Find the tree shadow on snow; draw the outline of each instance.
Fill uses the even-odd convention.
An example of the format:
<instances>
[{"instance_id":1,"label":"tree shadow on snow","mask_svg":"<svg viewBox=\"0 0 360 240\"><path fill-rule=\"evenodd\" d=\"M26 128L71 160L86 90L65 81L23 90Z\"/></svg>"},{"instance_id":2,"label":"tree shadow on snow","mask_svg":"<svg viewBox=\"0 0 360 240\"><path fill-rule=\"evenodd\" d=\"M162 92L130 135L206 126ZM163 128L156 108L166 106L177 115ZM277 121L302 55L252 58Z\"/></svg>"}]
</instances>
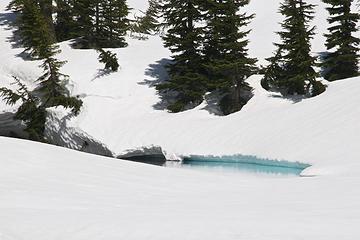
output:
<instances>
[{"instance_id":1,"label":"tree shadow on snow","mask_svg":"<svg viewBox=\"0 0 360 240\"><path fill-rule=\"evenodd\" d=\"M324 52L320 52L318 53L319 57L321 63L325 62L327 58L328 58L331 53L330 52L326 52L326 51ZM321 66L320 71L320 73L321 77L325 78L325 77L328 72L330 70L323 67L325 66Z\"/></svg>"},{"instance_id":2,"label":"tree shadow on snow","mask_svg":"<svg viewBox=\"0 0 360 240\"><path fill-rule=\"evenodd\" d=\"M209 112L211 114L218 116L224 116L224 115L219 104L220 99L224 96L220 93L215 91L215 92L210 93L205 95L205 96L204 100L206 104L205 107L201 108L201 110L205 110Z\"/></svg>"},{"instance_id":3,"label":"tree shadow on snow","mask_svg":"<svg viewBox=\"0 0 360 240\"><path fill-rule=\"evenodd\" d=\"M13 34L9 37L7 37L6 41L10 43L12 48L22 48L21 39L18 31L15 24L17 18L17 14L12 12L8 12L4 13L0 13L0 26L4 26L5 30L13 31L12 32ZM16 55L18 57L22 58L22 59L27 61L32 60L31 56L27 53L24 51Z\"/></svg>"},{"instance_id":4,"label":"tree shadow on snow","mask_svg":"<svg viewBox=\"0 0 360 240\"><path fill-rule=\"evenodd\" d=\"M91 81L95 81L95 80L109 75L113 72L111 70L107 69L98 69L98 71L91 80Z\"/></svg>"},{"instance_id":5,"label":"tree shadow on snow","mask_svg":"<svg viewBox=\"0 0 360 240\"><path fill-rule=\"evenodd\" d=\"M9 30L13 29L14 25L15 22L17 17L16 13L11 12L8 12L4 13L0 13L0 26L6 26L5 30Z\"/></svg>"},{"instance_id":6,"label":"tree shadow on snow","mask_svg":"<svg viewBox=\"0 0 360 240\"><path fill-rule=\"evenodd\" d=\"M25 127L22 121L16 120L14 120L15 113L11 112L0 112L0 136L16 138L26 139L27 135L24 131L24 127Z\"/></svg>"},{"instance_id":7,"label":"tree shadow on snow","mask_svg":"<svg viewBox=\"0 0 360 240\"><path fill-rule=\"evenodd\" d=\"M275 94L270 94L270 97L275 98L281 99L285 99L293 103L294 104L299 103L306 99L308 99L308 97L301 95L297 95L293 96L289 95L288 96L284 96L280 94L278 95L274 93Z\"/></svg>"},{"instance_id":8,"label":"tree shadow on snow","mask_svg":"<svg viewBox=\"0 0 360 240\"><path fill-rule=\"evenodd\" d=\"M146 85L152 88L154 88L158 85L167 81L168 81L169 77L167 70L168 65L172 64L172 60L164 58L158 61L154 64L150 64L146 70L145 74L148 78L138 84L142 85ZM207 111L211 114L223 116L223 114L218 103L221 96L222 95L217 92L206 95L204 100L206 104L202 109ZM154 110L167 110L168 106L176 101L177 93L173 91L164 90L162 91L157 91L160 98L159 102L153 105Z\"/></svg>"},{"instance_id":9,"label":"tree shadow on snow","mask_svg":"<svg viewBox=\"0 0 360 240\"><path fill-rule=\"evenodd\" d=\"M158 61L154 64L150 64L148 68L145 70L145 74L148 78L138 84L142 85L146 85L152 88L154 88L158 85L167 81L169 77L167 71L166 66L167 66L173 62L169 59L165 59L165 58ZM166 110L168 105L173 101L175 94L174 92L168 91L158 91L158 93L160 97L160 102L157 103L152 106L156 110Z\"/></svg>"}]
</instances>

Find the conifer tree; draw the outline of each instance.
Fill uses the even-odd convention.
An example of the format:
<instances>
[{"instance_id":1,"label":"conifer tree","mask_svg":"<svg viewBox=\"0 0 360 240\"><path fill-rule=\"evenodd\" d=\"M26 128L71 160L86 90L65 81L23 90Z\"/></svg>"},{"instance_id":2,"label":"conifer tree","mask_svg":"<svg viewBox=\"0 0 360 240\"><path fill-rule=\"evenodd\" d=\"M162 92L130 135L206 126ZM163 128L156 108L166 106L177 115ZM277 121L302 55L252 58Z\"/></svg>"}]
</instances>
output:
<instances>
[{"instance_id":1,"label":"conifer tree","mask_svg":"<svg viewBox=\"0 0 360 240\"><path fill-rule=\"evenodd\" d=\"M285 16L285 20L281 24L283 30L278 33L282 41L281 43L275 44L278 49L274 58L269 58L270 64L266 71L264 81L266 83L272 88L278 90L285 95L292 95L296 94L303 95L308 94L313 95L317 95L326 90L325 88L321 83L316 81L317 73L314 68L316 64L316 57L311 56L311 46L310 41L313 37L315 28L309 26L309 21L313 19L313 11L314 5L308 4L303 0L286 0L281 4L280 13Z\"/></svg>"},{"instance_id":2,"label":"conifer tree","mask_svg":"<svg viewBox=\"0 0 360 240\"><path fill-rule=\"evenodd\" d=\"M40 99L36 95L29 91L25 85L18 78L14 77L15 82L18 87L19 88L15 91L5 88L0 88L0 95L7 104L12 105L16 104L19 101L23 102L15 114L14 119L23 121L26 126L24 130L29 136L29 140L40 141L44 141L43 137L45 128L46 114L45 108L42 107Z\"/></svg>"},{"instance_id":3,"label":"conifer tree","mask_svg":"<svg viewBox=\"0 0 360 240\"><path fill-rule=\"evenodd\" d=\"M54 11L53 4L53 0L33 0L37 2L38 2L40 9L41 13L44 18L48 28L48 33L55 43L56 41L55 29L54 25L53 16Z\"/></svg>"},{"instance_id":4,"label":"conifer tree","mask_svg":"<svg viewBox=\"0 0 360 240\"><path fill-rule=\"evenodd\" d=\"M150 34L159 33L161 24L159 23L158 18L160 17L161 5L159 0L149 0L149 6L145 13L144 14L143 12L144 16L136 18L136 22L133 24L132 29L135 32L143 34Z\"/></svg>"},{"instance_id":5,"label":"conifer tree","mask_svg":"<svg viewBox=\"0 0 360 240\"><path fill-rule=\"evenodd\" d=\"M202 28L195 24L202 19L202 14L199 8L199 0L165 0L163 3L163 16L168 28L167 32L163 38L165 46L169 48L172 53L173 60L173 64L169 65L169 81L157 86L158 91L173 91L177 93L176 101L167 108L173 112L177 112L185 110L190 105L195 106L203 100L203 96L206 91L206 78L201 72L202 54L201 56Z\"/></svg>"},{"instance_id":6,"label":"conifer tree","mask_svg":"<svg viewBox=\"0 0 360 240\"><path fill-rule=\"evenodd\" d=\"M126 32L129 28L129 21L127 18L130 9L127 5L126 0L79 0L74 3L74 17L76 20L76 25L74 33L82 39L77 43L83 48L110 48L123 47L127 46L125 39Z\"/></svg>"},{"instance_id":7,"label":"conifer tree","mask_svg":"<svg viewBox=\"0 0 360 240\"><path fill-rule=\"evenodd\" d=\"M106 51L102 49L100 49L96 50L100 53L98 58L99 62L104 63L105 65L105 70L116 72L119 69L120 65L119 65L116 53L112 53L111 51Z\"/></svg>"},{"instance_id":8,"label":"conifer tree","mask_svg":"<svg viewBox=\"0 0 360 240\"><path fill-rule=\"evenodd\" d=\"M267 90L271 90L273 86L279 86L281 83L282 79L286 78L284 69L285 63L283 57L283 53L281 49L280 48L276 51L274 56L266 59L269 63L269 64L266 69L264 75L264 77L261 82L262 83L262 87Z\"/></svg>"},{"instance_id":9,"label":"conifer tree","mask_svg":"<svg viewBox=\"0 0 360 240\"><path fill-rule=\"evenodd\" d=\"M354 34L357 30L357 24L360 18L360 14L350 11L354 1L352 0L323 0L323 2L332 5L327 8L330 15L328 21L331 25L328 29L330 34L325 34L327 39L326 44L328 50L336 50L331 52L325 57L322 65L324 69L324 75L325 79L332 81L356 76L359 74L359 70L358 66L359 62L359 49L360 39L354 36Z\"/></svg>"},{"instance_id":10,"label":"conifer tree","mask_svg":"<svg viewBox=\"0 0 360 240\"><path fill-rule=\"evenodd\" d=\"M35 1L31 0L15 0L9 6L20 14L19 19L17 23L22 43L31 54L32 56L44 60L41 66L45 72L38 80L39 86L34 92L29 92L25 86L21 83L19 79L15 78L16 82L19 87L18 91L14 92L7 89L1 89L2 95L10 105L21 99L23 102L15 116L16 119L23 120L27 126L25 130L29 133L29 137L34 140L43 140L43 132L45 128L46 113L46 109L50 107L61 106L67 108L71 108L74 114L78 114L82 105L82 101L76 98L70 97L65 85L68 78L59 71L64 62L58 61L54 56L61 51L58 46L52 43L54 42L48 22L42 12L41 5Z\"/></svg>"},{"instance_id":11,"label":"conifer tree","mask_svg":"<svg viewBox=\"0 0 360 240\"><path fill-rule=\"evenodd\" d=\"M99 17L100 11L99 4L100 4L99 0L77 0L74 2L73 13L76 23L74 28L71 32L74 37L81 37L77 44L82 48L89 48L93 47L95 41L94 39L94 35L99 32L100 25L99 21Z\"/></svg>"},{"instance_id":12,"label":"conifer tree","mask_svg":"<svg viewBox=\"0 0 360 240\"><path fill-rule=\"evenodd\" d=\"M125 38L126 33L129 28L129 21L127 17L129 13L129 8L125 0L101 0L100 3L100 10L101 8L100 17L100 33L97 33L95 42L97 47L102 48L110 48L126 47L127 45Z\"/></svg>"},{"instance_id":13,"label":"conifer tree","mask_svg":"<svg viewBox=\"0 0 360 240\"><path fill-rule=\"evenodd\" d=\"M41 11L40 5L36 1L30 0L15 0L10 3L9 7L20 14L16 23L18 27L18 31L20 38L21 44L25 47L25 51L28 51L32 57L37 58L43 59L49 55L49 48L55 41L54 37L47 21Z\"/></svg>"},{"instance_id":14,"label":"conifer tree","mask_svg":"<svg viewBox=\"0 0 360 240\"><path fill-rule=\"evenodd\" d=\"M75 20L74 5L74 0L55 0L56 7L55 10L56 15L55 26L56 37L58 41L61 41L68 40L75 37L79 37L79 35L75 30L77 24Z\"/></svg>"},{"instance_id":15,"label":"conifer tree","mask_svg":"<svg viewBox=\"0 0 360 240\"><path fill-rule=\"evenodd\" d=\"M244 97L244 93L251 90L249 86L245 83L245 79L251 75L256 70L255 66L256 60L248 57L247 49L248 41L246 37L250 31L242 29L247 26L254 15L248 15L244 13L240 14L238 13L243 7L249 3L249 0L207 0L202 3L203 8L206 13L205 22L206 20L204 48L204 55L205 59L204 64L209 81L208 86L210 90L220 90L226 94L222 106L224 114L228 114L240 110L247 101Z\"/></svg>"},{"instance_id":16,"label":"conifer tree","mask_svg":"<svg viewBox=\"0 0 360 240\"><path fill-rule=\"evenodd\" d=\"M21 105L18 109L14 117L15 120L22 120L26 126L25 130L29 135L29 139L37 141L44 141L44 133L47 114L46 112L47 108L61 106L65 108L70 108L73 114L78 115L83 102L76 97L69 97L69 94L65 86L67 76L59 73L59 68L64 64L52 57L48 57L44 61L42 65L44 73L38 80L40 86L33 91L31 93L24 84L18 78L14 77L16 83L19 88L15 91L5 88L0 88L0 96L5 100L7 104L13 105L19 101L23 101Z\"/></svg>"},{"instance_id":17,"label":"conifer tree","mask_svg":"<svg viewBox=\"0 0 360 240\"><path fill-rule=\"evenodd\" d=\"M41 95L42 100L42 104L45 108L57 106L62 106L66 108L71 108L76 115L79 112L82 105L81 101L75 98L69 97L69 93L65 85L68 80L68 76L60 73L60 68L66 63L59 61L53 57L47 57L43 62L41 66L44 70L44 74L37 80L39 82L39 86L37 90Z\"/></svg>"}]
</instances>

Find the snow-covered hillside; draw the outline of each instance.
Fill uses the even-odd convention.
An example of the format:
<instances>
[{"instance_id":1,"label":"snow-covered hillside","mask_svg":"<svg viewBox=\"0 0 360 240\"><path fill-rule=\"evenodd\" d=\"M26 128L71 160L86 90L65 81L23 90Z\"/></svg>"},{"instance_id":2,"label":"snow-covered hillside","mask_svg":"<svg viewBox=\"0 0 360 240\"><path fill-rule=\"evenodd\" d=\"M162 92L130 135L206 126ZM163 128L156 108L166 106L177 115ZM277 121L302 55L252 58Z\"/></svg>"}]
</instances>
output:
<instances>
[{"instance_id":1,"label":"snow-covered hillside","mask_svg":"<svg viewBox=\"0 0 360 240\"><path fill-rule=\"evenodd\" d=\"M256 176L236 174L216 174L183 169L163 168L90 155L48 145L0 137L1 154L0 165L0 236L2 240L36 239L41 240L55 239L78 240L82 239L113 240L123 239L136 240L158 240L179 239L196 240L201 239L224 240L263 240L274 239L278 240L301 239L332 240L351 240L358 239L360 235L358 224L360 220L360 175L348 176L326 176L311 178Z\"/></svg>"},{"instance_id":2,"label":"snow-covered hillside","mask_svg":"<svg viewBox=\"0 0 360 240\"><path fill-rule=\"evenodd\" d=\"M260 76L254 76L249 81L255 88L255 96L242 111L227 117L214 116L206 110L212 106L205 102L195 109L179 114L169 114L159 106L160 99L153 87L155 83L167 79L164 64L168 61L170 53L163 47L160 37L152 37L146 41L129 39L130 47L116 50L120 60L121 70L117 73L105 76L99 75L100 65L97 60L97 53L91 50L72 50L67 42L61 44L62 50L60 58L69 61L62 71L71 77L71 81L68 85L73 95L80 95L85 105L79 118L69 120L61 111L54 111L54 115L48 125L48 136L59 144L79 149L85 140L94 139L104 144L116 155L121 155L139 148L154 146L161 147L169 157L191 154L207 155L242 154L309 163L326 169L330 165L359 158L360 123L356 120L360 114L360 109L355 106L360 100L355 90L360 88L360 79L350 79L330 84L326 93L316 98L297 102L282 99L278 96L264 91L259 85ZM278 22L281 18L277 11L279 1L265 1L253 0L248 8L248 12L255 12L257 16L251 26L253 30L250 36L251 43L249 47L251 55L259 58L262 64L264 58L270 55L273 49L272 42L278 40L274 32L279 29ZM4 9L8 1L3 1L0 6L2 10L0 40L5 43L0 50L1 58L7 60L0 68L2 86L10 84L12 75L20 76L30 84L39 74L38 62L25 61L18 56L22 50L13 46L11 41L12 31L7 23L15 17ZM326 28L324 5L319 1L311 1L318 5L315 22L319 33L314 40L314 52L324 51L322 34ZM146 8L145 1L128 1L134 9ZM10 108L1 103L1 109L8 113ZM70 144L65 142L70 136L75 140ZM327 173L316 170L313 174Z\"/></svg>"},{"instance_id":3,"label":"snow-covered hillside","mask_svg":"<svg viewBox=\"0 0 360 240\"><path fill-rule=\"evenodd\" d=\"M15 139L0 137L0 240L51 240L55 239L74 240L88 239L105 240L184 240L288 240L298 239L321 240L354 240L360 237L360 116L360 77L329 83L325 93L315 98L300 100L284 99L277 94L266 92L260 85L261 76L252 76L248 81L254 88L254 96L241 112L224 117L211 114L211 101L205 102L196 108L182 113L172 114L162 108L161 101L154 88L155 84L166 79L165 64L169 61L170 53L163 47L160 37L154 36L145 42L128 38L129 48L112 50L118 54L121 69L116 73L102 75L96 52L92 50L73 50L67 41L61 44L62 53L57 57L68 62L61 70L72 78L67 86L73 95L79 95L85 104L78 118L70 118L62 108L51 110L46 132L48 138L59 145L79 149L87 143L87 151L107 155L122 155L136 151L162 151L170 160L186 155L227 155L238 154L312 164L300 177L204 172L186 169L156 167L88 154L48 145ZM18 76L31 88L41 73L37 62L24 60L21 55L23 49L15 45L12 36L14 15L4 9L10 0L1 0L0 5L0 86L12 87L12 76ZM278 39L274 32L279 29L280 16L277 12L280 0L252 0L247 10L257 15L251 25L250 44L250 55L259 58L259 64L265 64L264 58L270 56L273 50L272 42ZM323 52L326 13L320 0L310 0L317 5L315 21L318 33L313 42L313 53ZM21 123L10 121L14 109L0 101L0 135L15 130L18 135ZM128 0L134 12L146 9L146 0Z\"/></svg>"},{"instance_id":4,"label":"snow-covered hillside","mask_svg":"<svg viewBox=\"0 0 360 240\"><path fill-rule=\"evenodd\" d=\"M100 74L102 65L98 63L96 51L90 50L75 50L70 48L68 41L61 44L62 52L58 58L69 61L61 70L72 78L68 85L72 93L81 97L84 102L84 107L79 117L70 119L61 109L54 110L48 123L47 135L58 144L79 149L85 142L94 142L92 153L100 147L106 153L112 152L116 157L141 148L160 147L169 158L176 158L183 155L195 154L200 155L227 155L236 154L251 155L267 158L308 163L314 166L307 171L309 175L329 174L358 173L360 169L346 166L352 165L356 159L360 159L360 124L357 120L360 116L360 109L357 105L360 99L356 89L360 89L360 78L349 79L329 84L327 92L318 97L296 102L281 98L276 94L266 92L259 85L260 76L253 76L248 80L255 89L255 96L241 112L225 117L213 115L207 110L211 107L211 102L205 102L195 109L177 114L171 114L162 109L161 100L154 88L154 84L167 78L164 64L169 60L170 52L163 47L160 37L154 36L145 41L129 39L129 47L113 50L118 54L121 67L119 72L104 76ZM273 50L272 42L277 40L275 31L279 29L278 23L282 18L277 12L280 0L265 1L253 0L247 8L249 12L255 12L257 16L251 26L253 30L250 36L250 54L260 59L260 64L264 64L264 58L270 56ZM18 56L23 49L12 46L11 38L13 29L9 28L8 21L13 20L14 15L4 10L9 0L0 2L2 24L0 34L0 40L3 44L0 50L1 59L7 59L0 69L1 84L9 85L12 80L11 75L21 76L30 84L40 74L37 62L25 61ZM314 22L317 26L318 33L313 42L314 53L324 51L324 35L326 27L326 13L320 0L309 1L318 5ZM137 10L146 8L146 1L129 1L130 6ZM8 113L11 108L1 103L1 109Z\"/></svg>"}]
</instances>

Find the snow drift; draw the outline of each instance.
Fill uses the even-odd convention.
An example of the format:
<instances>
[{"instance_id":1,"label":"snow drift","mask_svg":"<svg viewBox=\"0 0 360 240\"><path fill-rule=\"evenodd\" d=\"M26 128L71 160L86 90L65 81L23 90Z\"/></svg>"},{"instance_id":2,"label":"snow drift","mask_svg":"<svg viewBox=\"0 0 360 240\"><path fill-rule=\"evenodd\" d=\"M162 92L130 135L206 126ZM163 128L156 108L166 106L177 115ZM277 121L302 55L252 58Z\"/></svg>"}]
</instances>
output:
<instances>
[{"instance_id":1,"label":"snow drift","mask_svg":"<svg viewBox=\"0 0 360 240\"><path fill-rule=\"evenodd\" d=\"M244 239L249 240L287 239L350 240L357 239L360 235L358 224L360 220L360 200L359 175L337 176L325 176L313 178L257 176L240 174L218 174L182 169L157 167L96 156L48 145L0 137L1 154L0 163L0 235L3 240L36 239L40 240L57 239L77 240L81 239L114 240L122 239L139 240L197 239L232 240Z\"/></svg>"},{"instance_id":2,"label":"snow drift","mask_svg":"<svg viewBox=\"0 0 360 240\"><path fill-rule=\"evenodd\" d=\"M112 50L119 55L121 67L119 72L103 76L94 50L72 50L67 42L62 43L59 58L69 61L61 71L71 77L68 87L72 94L80 96L84 102L84 108L78 118L69 118L63 108L51 109L46 135L55 143L67 147L110 155L131 156L138 153L163 153L170 159L191 155L248 155L277 160L284 160L313 165L301 174L311 178L258 176L239 174L216 174L183 169L162 168L92 155L44 144L0 137L0 240L35 239L39 240L60 239L72 240L91 239L166 240L170 239L257 240L278 239L353 240L359 238L360 206L360 114L359 101L360 77L327 84L329 89L323 94L313 99L284 99L277 94L267 92L260 87L261 76L253 76L248 81L254 88L254 97L241 112L225 117L213 115L208 110L212 108L211 102L206 102L194 109L176 115L164 111L153 85L166 79L165 64L170 60L170 53L163 46L159 37L155 36L146 41L129 39L129 48ZM14 15L4 9L10 0L2 0L0 4L0 58L0 86L12 87L12 75L20 77L31 89L40 73L37 62L22 59L21 49L11 40ZM251 26L253 30L250 36L250 54L264 64L264 58L270 56L273 49L272 42L278 40L275 34L281 17L277 12L279 0L252 0L248 10L257 14ZM315 21L318 33L313 41L314 53L323 52L326 13L320 0L308 1L317 5ZM8 134L22 126L10 120L15 108L0 102L0 133ZM129 0L130 5L136 10L147 8L144 0Z\"/></svg>"},{"instance_id":3,"label":"snow drift","mask_svg":"<svg viewBox=\"0 0 360 240\"><path fill-rule=\"evenodd\" d=\"M63 67L62 72L70 76L71 80L68 85L72 95L81 97L85 104L80 115L76 118L68 118L62 109L54 109L48 124L47 135L56 144L82 150L85 142L94 143L90 151L109 155L122 156L148 149L160 149L170 159L177 159L189 155L248 155L277 160L300 162L314 166L308 170L310 175L358 172L358 168L348 168L342 172L342 166L353 163L360 158L359 144L360 140L360 109L357 105L360 100L356 90L360 88L360 78L354 78L328 84L327 92L315 98L309 99L285 99L274 93L266 92L259 84L261 76L253 76L248 81L254 88L254 96L242 111L226 117L222 117L211 114L212 104L209 100L192 110L177 114L168 113L161 104L161 100L153 86L167 79L166 71L164 67L170 58L170 52L163 47L160 36L154 36L145 41L128 39L129 47L112 50L118 54L121 67L119 72L108 75L101 75L102 66L97 59L97 53L92 50L73 50L67 41L61 44L62 53L58 57L69 62ZM246 10L257 14L251 25L250 44L249 48L251 56L259 58L261 64L265 63L264 58L270 56L274 48L271 43L277 40L275 31L279 29L280 16L277 12L280 0L267 1L253 0ZM10 86L12 75L21 76L30 87L39 74L38 62L26 61L19 56L23 49L16 47L10 39L13 30L9 24L14 18L13 14L4 10L9 1L0 2L2 28L0 32L0 41L4 43L0 51L1 59L7 59L0 69L1 85ZM324 39L323 35L326 31L326 12L320 0L312 0L311 3L317 4L315 23L318 33L313 41L314 54L324 51ZM135 11L146 8L145 1L128 1ZM8 106L1 104L0 109L10 111Z\"/></svg>"}]
</instances>

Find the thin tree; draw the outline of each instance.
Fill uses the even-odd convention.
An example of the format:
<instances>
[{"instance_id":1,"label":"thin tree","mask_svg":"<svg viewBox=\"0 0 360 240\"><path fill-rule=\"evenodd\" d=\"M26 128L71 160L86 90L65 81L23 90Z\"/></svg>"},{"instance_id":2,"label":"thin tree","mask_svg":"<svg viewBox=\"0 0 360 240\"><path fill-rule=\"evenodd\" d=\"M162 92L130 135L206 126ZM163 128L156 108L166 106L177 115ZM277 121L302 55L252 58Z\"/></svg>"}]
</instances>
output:
<instances>
[{"instance_id":1,"label":"thin tree","mask_svg":"<svg viewBox=\"0 0 360 240\"><path fill-rule=\"evenodd\" d=\"M149 35L159 33L159 32L161 28L161 24L158 19L159 19L161 12L161 1L157 0L148 0L149 6L145 13L144 11L143 13L144 15L140 17L136 17L136 21L132 25L132 31L137 32L135 33L145 34Z\"/></svg>"},{"instance_id":2,"label":"thin tree","mask_svg":"<svg viewBox=\"0 0 360 240\"><path fill-rule=\"evenodd\" d=\"M41 13L45 20L48 26L48 33L53 40L56 41L55 28L53 18L54 11L53 0L33 0L39 4Z\"/></svg>"},{"instance_id":3,"label":"thin tree","mask_svg":"<svg viewBox=\"0 0 360 240\"><path fill-rule=\"evenodd\" d=\"M21 104L14 116L14 119L23 121L26 126L24 130L27 133L30 140L39 141L44 141L44 136L46 117L46 110L41 106L41 102L40 98L28 90L25 84L22 83L18 77L14 77L15 83L17 85L18 89L15 91L5 88L0 88L0 96L6 103L10 105L15 105L20 100Z\"/></svg>"},{"instance_id":4,"label":"thin tree","mask_svg":"<svg viewBox=\"0 0 360 240\"><path fill-rule=\"evenodd\" d=\"M354 32L358 31L357 24L360 18L359 14L351 11L354 1L352 0L323 0L323 2L332 6L326 8L331 16L327 19L331 25L328 29L329 33L324 35L327 37L326 46L329 51L334 50L334 51L325 56L324 61L322 65L324 69L324 75L325 79L332 81L352 77L359 75L359 49L360 39L354 36Z\"/></svg>"},{"instance_id":5,"label":"thin tree","mask_svg":"<svg viewBox=\"0 0 360 240\"><path fill-rule=\"evenodd\" d=\"M125 38L126 33L129 28L129 19L127 18L130 10L125 0L104 0L100 2L100 15L96 18L99 18L100 29L100 33L97 33L95 41L96 47L101 48L111 48L126 47L127 45Z\"/></svg>"},{"instance_id":6,"label":"thin tree","mask_svg":"<svg viewBox=\"0 0 360 240\"><path fill-rule=\"evenodd\" d=\"M55 57L50 56L44 60L41 66L44 71L43 75L37 80L39 86L36 90L41 96L42 101L42 105L46 108L60 106L67 108L71 108L74 114L77 115L80 111L82 105L82 101L74 97L70 97L69 91L67 89L65 85L68 81L69 76L60 73L60 68L66 63L53 58Z\"/></svg>"},{"instance_id":7,"label":"thin tree","mask_svg":"<svg viewBox=\"0 0 360 240\"><path fill-rule=\"evenodd\" d=\"M249 42L247 36L250 31L245 28L254 16L243 13L239 13L249 2L249 0L207 0L202 3L203 9L206 13L205 20L204 63L208 79L208 90L219 90L226 94L221 103L223 114L229 114L240 110L249 98L251 89L245 81L249 76L255 72L256 68L255 66L256 60L248 56L248 51L247 46Z\"/></svg>"},{"instance_id":8,"label":"thin tree","mask_svg":"<svg viewBox=\"0 0 360 240\"><path fill-rule=\"evenodd\" d=\"M98 0L76 0L74 3L73 14L74 12L74 18L76 23L74 29L71 31L73 36L79 37L77 42L77 46L81 48L90 48L94 47L95 38L98 33L100 28L99 17L99 11L100 11L99 7L100 1Z\"/></svg>"},{"instance_id":9,"label":"thin tree","mask_svg":"<svg viewBox=\"0 0 360 240\"><path fill-rule=\"evenodd\" d=\"M36 1L30 0L15 0L10 3L9 7L19 14L16 24L18 28L18 32L20 36L20 40L21 44L25 47L25 51L28 51L32 57L42 59L48 56L48 47L55 42L54 36L52 33L52 29L49 28L49 24L46 18L42 13L40 5Z\"/></svg>"},{"instance_id":10,"label":"thin tree","mask_svg":"<svg viewBox=\"0 0 360 240\"><path fill-rule=\"evenodd\" d=\"M55 14L56 12L56 17L54 22L55 26L56 37L58 41L62 41L67 40L74 38L79 37L79 35L75 30L77 23L75 20L74 5L74 0L55 0L56 7L54 9Z\"/></svg>"},{"instance_id":11,"label":"thin tree","mask_svg":"<svg viewBox=\"0 0 360 240\"><path fill-rule=\"evenodd\" d=\"M28 91L26 87L21 83L19 79L15 78L16 82L19 87L18 92L13 92L7 89L1 89L2 95L9 104L13 104L19 100L24 101L15 117L24 121L27 125L27 130L31 138L35 140L42 140L45 127L46 109L51 107L62 106L66 108L71 108L74 114L78 114L82 105L82 101L74 97L70 97L65 85L67 81L68 76L60 73L60 69L65 62L58 61L54 56L60 52L59 46L53 44L53 40L50 33L52 31L49 27L45 17L41 12L41 6L33 1L29 0L17 0L11 3L10 7L19 12L20 18L18 23L21 39L27 50L35 57L43 60L42 68L44 72L42 76L37 80L38 86L33 93Z\"/></svg>"},{"instance_id":12,"label":"thin tree","mask_svg":"<svg viewBox=\"0 0 360 240\"><path fill-rule=\"evenodd\" d=\"M314 5L308 4L303 0L286 0L281 4L280 13L286 18L281 24L283 31L278 32L282 41L283 42L275 44L278 49L274 58L269 58L270 64L266 70L264 82L273 89L278 90L284 95L304 95L308 94L313 96L322 93L326 88L319 82L315 79L319 76L315 69L317 58L311 55L311 45L310 41L314 35L315 27L310 27L309 23L313 18L314 10L313 12ZM279 64L276 66L273 64Z\"/></svg>"},{"instance_id":13,"label":"thin tree","mask_svg":"<svg viewBox=\"0 0 360 240\"><path fill-rule=\"evenodd\" d=\"M164 45L169 48L172 53L173 63L168 66L169 80L166 82L157 86L158 91L171 91L177 93L176 101L169 105L168 109L173 112L178 112L197 105L202 102L204 94L206 91L206 77L201 73L202 53L201 55L202 39L202 27L195 25L203 18L199 5L200 0L165 0L163 4L163 16L168 28L167 32L163 37Z\"/></svg>"}]
</instances>

